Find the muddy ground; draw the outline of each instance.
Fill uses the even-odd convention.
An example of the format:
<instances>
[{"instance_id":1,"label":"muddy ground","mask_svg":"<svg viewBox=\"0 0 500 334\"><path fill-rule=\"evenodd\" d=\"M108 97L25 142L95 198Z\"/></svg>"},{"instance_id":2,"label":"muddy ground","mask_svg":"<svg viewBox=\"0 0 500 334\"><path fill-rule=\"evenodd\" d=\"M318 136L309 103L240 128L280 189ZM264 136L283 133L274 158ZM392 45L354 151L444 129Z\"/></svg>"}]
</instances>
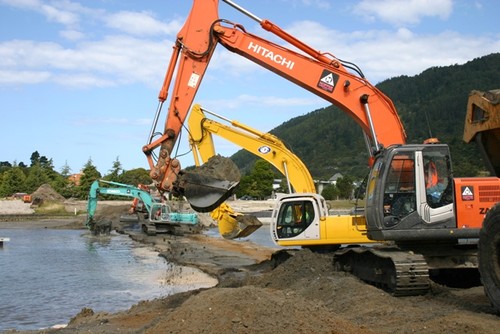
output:
<instances>
[{"instance_id":1,"label":"muddy ground","mask_svg":"<svg viewBox=\"0 0 500 334\"><path fill-rule=\"evenodd\" d=\"M495 315L485 295L481 286L468 289L455 289L433 284L430 292L424 296L396 298L374 287L365 284L348 274L334 272L331 255L311 253L307 250L279 250L257 246L249 242L231 241L199 235L173 236L169 235L149 236L133 231L130 236L139 242L153 244L163 257L180 264L197 267L218 278L219 283L217 287L181 293L169 297L140 302L129 310L112 314L106 313L95 313L90 309L84 309L72 319L66 328L38 331L29 333L231 333L476 333L499 333L500 318ZM106 213L115 223L119 209L115 207ZM70 229L79 226L73 221L70 225L58 224Z\"/></svg>"}]
</instances>

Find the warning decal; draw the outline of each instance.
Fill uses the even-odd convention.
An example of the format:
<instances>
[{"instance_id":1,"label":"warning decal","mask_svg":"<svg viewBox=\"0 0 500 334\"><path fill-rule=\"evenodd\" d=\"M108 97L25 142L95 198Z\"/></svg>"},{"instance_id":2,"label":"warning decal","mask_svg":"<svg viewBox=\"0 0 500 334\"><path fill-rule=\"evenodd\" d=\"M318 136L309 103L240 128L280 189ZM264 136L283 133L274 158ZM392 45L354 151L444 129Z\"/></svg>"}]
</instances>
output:
<instances>
[{"instance_id":1,"label":"warning decal","mask_svg":"<svg viewBox=\"0 0 500 334\"><path fill-rule=\"evenodd\" d=\"M473 186L462 186L461 189L461 196L463 201L473 201L474 199L474 191Z\"/></svg>"},{"instance_id":2,"label":"warning decal","mask_svg":"<svg viewBox=\"0 0 500 334\"><path fill-rule=\"evenodd\" d=\"M188 83L188 87L195 88L198 84L200 77L200 75L196 73L193 72L190 77Z\"/></svg>"},{"instance_id":3,"label":"warning decal","mask_svg":"<svg viewBox=\"0 0 500 334\"><path fill-rule=\"evenodd\" d=\"M338 80L339 76L327 70L323 70L323 72L319 81L317 85L318 88L325 90L331 93L332 93L336 84Z\"/></svg>"}]
</instances>

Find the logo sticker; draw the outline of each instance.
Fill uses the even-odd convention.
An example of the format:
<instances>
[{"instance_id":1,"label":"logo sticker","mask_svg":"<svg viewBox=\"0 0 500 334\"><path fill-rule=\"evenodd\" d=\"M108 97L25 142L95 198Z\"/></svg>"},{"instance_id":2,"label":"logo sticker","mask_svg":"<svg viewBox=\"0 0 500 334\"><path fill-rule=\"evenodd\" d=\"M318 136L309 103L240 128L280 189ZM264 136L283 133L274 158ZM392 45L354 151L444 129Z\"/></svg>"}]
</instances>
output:
<instances>
[{"instance_id":1,"label":"logo sticker","mask_svg":"<svg viewBox=\"0 0 500 334\"><path fill-rule=\"evenodd\" d=\"M189 79L188 83L188 87L195 88L198 84L200 77L201 76L195 73L192 73Z\"/></svg>"},{"instance_id":2,"label":"logo sticker","mask_svg":"<svg viewBox=\"0 0 500 334\"><path fill-rule=\"evenodd\" d=\"M323 70L321 77L317 85L318 88L322 89L331 93L332 93L336 84L338 80L339 76L327 70Z\"/></svg>"},{"instance_id":3,"label":"logo sticker","mask_svg":"<svg viewBox=\"0 0 500 334\"><path fill-rule=\"evenodd\" d=\"M474 199L474 191L473 186L462 186L461 188L461 192L462 200L465 201L473 201Z\"/></svg>"},{"instance_id":4,"label":"logo sticker","mask_svg":"<svg viewBox=\"0 0 500 334\"><path fill-rule=\"evenodd\" d=\"M271 150L271 148L267 146L262 146L258 148L258 151L262 154L266 154L270 152Z\"/></svg>"}]
</instances>

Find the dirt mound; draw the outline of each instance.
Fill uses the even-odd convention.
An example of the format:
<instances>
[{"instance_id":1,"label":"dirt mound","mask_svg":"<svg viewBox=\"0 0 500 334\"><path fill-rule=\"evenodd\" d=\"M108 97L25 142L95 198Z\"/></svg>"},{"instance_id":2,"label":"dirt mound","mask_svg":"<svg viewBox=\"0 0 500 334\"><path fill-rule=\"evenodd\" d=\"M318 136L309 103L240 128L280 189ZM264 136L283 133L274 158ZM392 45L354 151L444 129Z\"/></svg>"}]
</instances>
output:
<instances>
[{"instance_id":1,"label":"dirt mound","mask_svg":"<svg viewBox=\"0 0 500 334\"><path fill-rule=\"evenodd\" d=\"M308 250L284 250L276 252L271 260L234 271L226 270L227 274L220 277L221 283L215 288L184 292L169 297L139 303L127 311L114 314L98 313L85 309L72 320L67 328L56 333L85 333L89 332L112 333L125 328L130 332L145 333L333 333L423 333L427 334L456 333L497 333L499 319L494 314L480 287L463 290L456 290L434 285L428 295L413 297L394 297L375 287L365 284L349 274L333 271L332 256L327 254L315 254Z\"/></svg>"},{"instance_id":2,"label":"dirt mound","mask_svg":"<svg viewBox=\"0 0 500 334\"><path fill-rule=\"evenodd\" d=\"M366 284L348 273L334 271L332 256L327 254L317 254L307 250L293 252L291 257L273 270L251 278L245 284L285 291L289 294L297 295L307 300L313 300L329 309L330 314L334 314L352 325L370 329L376 333L495 333L499 318L493 315L493 311L485 297L481 287L463 290L459 289L450 289L436 284L432 285L431 292L423 296L409 297L395 297L373 286Z\"/></svg>"},{"instance_id":3,"label":"dirt mound","mask_svg":"<svg viewBox=\"0 0 500 334\"><path fill-rule=\"evenodd\" d=\"M54 190L49 184L42 184L36 191L32 193L33 204L39 204L48 201L62 202L66 199L65 198Z\"/></svg>"},{"instance_id":4,"label":"dirt mound","mask_svg":"<svg viewBox=\"0 0 500 334\"><path fill-rule=\"evenodd\" d=\"M177 333L189 332L196 333L316 333L342 333L346 334L355 333L373 333L356 325L352 325L333 314L321 303L285 291L259 287L248 286L237 289L229 288L210 289L193 296L184 302L181 307L175 309L153 326L145 333L160 333L164 332Z\"/></svg>"},{"instance_id":5,"label":"dirt mound","mask_svg":"<svg viewBox=\"0 0 500 334\"><path fill-rule=\"evenodd\" d=\"M222 180L226 180L236 182L240 181L241 176L238 168L231 159L217 155L211 157L208 161L201 166L188 172L212 177L218 179Z\"/></svg>"}]
</instances>

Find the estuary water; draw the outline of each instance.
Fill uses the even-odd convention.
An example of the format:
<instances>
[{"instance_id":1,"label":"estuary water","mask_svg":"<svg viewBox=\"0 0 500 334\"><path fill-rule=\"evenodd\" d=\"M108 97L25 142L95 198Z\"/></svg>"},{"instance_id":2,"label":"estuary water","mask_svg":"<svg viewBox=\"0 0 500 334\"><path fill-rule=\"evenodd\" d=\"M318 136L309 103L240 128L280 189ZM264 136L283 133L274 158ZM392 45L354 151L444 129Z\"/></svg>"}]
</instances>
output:
<instances>
[{"instance_id":1,"label":"estuary water","mask_svg":"<svg viewBox=\"0 0 500 334\"><path fill-rule=\"evenodd\" d=\"M95 311L114 312L127 309L140 301L157 298L201 287L209 287L217 284L216 280L196 269L179 267L168 263L151 248L147 246L139 246L126 235L114 234L108 237L92 237L88 231L76 230L32 229L0 229L0 237L11 238L0 250L0 332L8 329L29 330L45 328L60 324L65 324L85 307L91 308Z\"/></svg>"}]
</instances>

